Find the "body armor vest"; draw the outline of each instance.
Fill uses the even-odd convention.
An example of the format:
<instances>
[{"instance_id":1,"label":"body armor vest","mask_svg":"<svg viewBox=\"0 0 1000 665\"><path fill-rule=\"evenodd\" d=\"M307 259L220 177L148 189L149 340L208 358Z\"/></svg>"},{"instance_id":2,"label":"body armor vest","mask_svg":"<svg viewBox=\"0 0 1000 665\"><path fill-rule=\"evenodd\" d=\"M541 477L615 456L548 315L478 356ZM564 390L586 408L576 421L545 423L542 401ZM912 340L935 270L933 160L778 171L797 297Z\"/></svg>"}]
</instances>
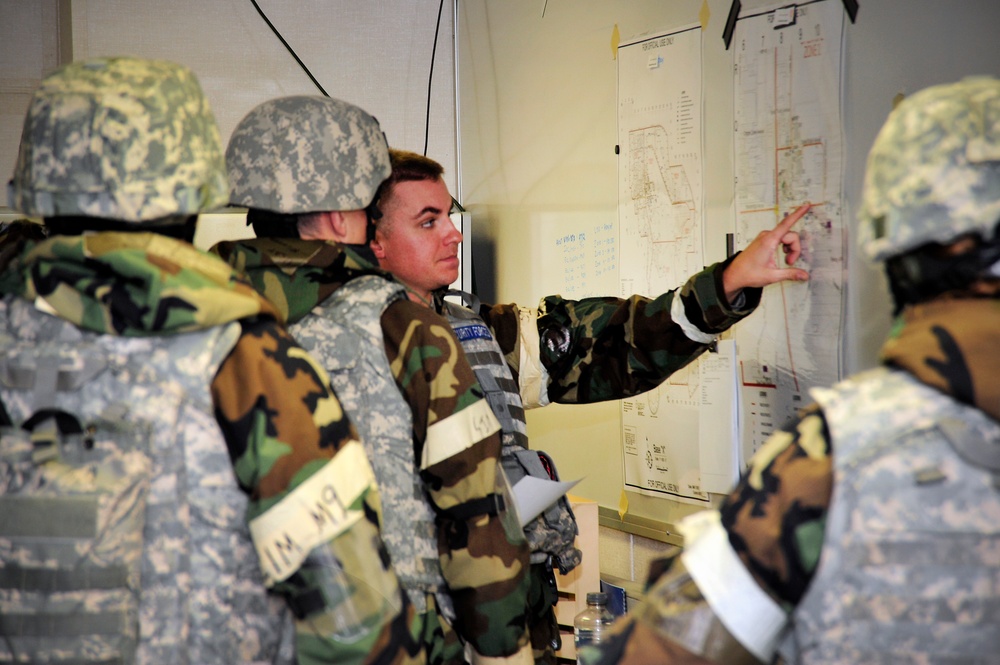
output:
<instances>
[{"instance_id":1,"label":"body armor vest","mask_svg":"<svg viewBox=\"0 0 1000 665\"><path fill-rule=\"evenodd\" d=\"M1000 426L981 411L958 402L901 371L879 368L831 388L811 391L823 409L831 432L835 482L819 568L804 598L793 613L792 661L806 663L996 663L1000 650L1000 606L997 602L996 580L1000 578L1000 497L996 475L1000 469Z\"/></svg>"},{"instance_id":2,"label":"body armor vest","mask_svg":"<svg viewBox=\"0 0 1000 665\"><path fill-rule=\"evenodd\" d=\"M0 511L11 519L0 519L0 626L2 659L84 663L287 663L294 659L294 626L282 600L267 593L245 521L247 498L238 486L213 410L209 384L241 333L237 323L193 333L164 337L129 338L85 332L65 320L37 311L28 301L8 296L0 301L0 396L9 416L0 449Z\"/></svg>"},{"instance_id":3,"label":"body armor vest","mask_svg":"<svg viewBox=\"0 0 1000 665\"><path fill-rule=\"evenodd\" d=\"M394 571L418 612L427 612L427 593L436 593L439 607L449 619L455 619L439 562L434 512L425 492L414 457L412 414L398 387L386 356L380 317L391 302L407 298L401 285L378 276L364 276L352 280L337 290L307 316L289 328L293 336L326 369L339 400L358 430L375 473L382 502L382 537L390 554Z\"/></svg>"},{"instance_id":4,"label":"body armor vest","mask_svg":"<svg viewBox=\"0 0 1000 665\"><path fill-rule=\"evenodd\" d=\"M527 475L554 480L559 479L554 464L546 453L527 449L528 443L524 411L518 386L507 364L499 345L487 325L477 313L479 302L472 294L450 290L446 295L458 296L472 305L472 309L445 301L443 313L451 325L461 345L494 414L501 425L502 437L501 464L511 486ZM567 500L564 496L525 526L524 533L532 552L532 562L537 563L551 556L562 573L566 573L580 563L582 555L573 543L578 532L575 517Z\"/></svg>"}]
</instances>

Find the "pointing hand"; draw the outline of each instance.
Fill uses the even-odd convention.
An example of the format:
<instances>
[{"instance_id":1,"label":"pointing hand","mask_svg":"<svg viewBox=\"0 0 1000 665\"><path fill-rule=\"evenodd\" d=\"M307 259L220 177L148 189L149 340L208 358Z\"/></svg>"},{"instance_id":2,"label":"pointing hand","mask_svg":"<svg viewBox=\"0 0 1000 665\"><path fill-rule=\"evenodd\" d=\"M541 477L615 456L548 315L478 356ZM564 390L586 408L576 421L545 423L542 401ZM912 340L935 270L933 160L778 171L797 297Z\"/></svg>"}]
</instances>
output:
<instances>
[{"instance_id":1,"label":"pointing hand","mask_svg":"<svg viewBox=\"0 0 1000 665\"><path fill-rule=\"evenodd\" d=\"M799 234L790 228L811 209L811 203L806 203L784 218L772 229L760 232L747 248L740 252L723 273L723 286L727 298L731 304L744 287L761 287L774 283L787 280L804 281L808 279L808 273L803 269L778 267L776 259L777 248L781 246L784 253L786 265L792 266L801 254L801 247Z\"/></svg>"}]
</instances>

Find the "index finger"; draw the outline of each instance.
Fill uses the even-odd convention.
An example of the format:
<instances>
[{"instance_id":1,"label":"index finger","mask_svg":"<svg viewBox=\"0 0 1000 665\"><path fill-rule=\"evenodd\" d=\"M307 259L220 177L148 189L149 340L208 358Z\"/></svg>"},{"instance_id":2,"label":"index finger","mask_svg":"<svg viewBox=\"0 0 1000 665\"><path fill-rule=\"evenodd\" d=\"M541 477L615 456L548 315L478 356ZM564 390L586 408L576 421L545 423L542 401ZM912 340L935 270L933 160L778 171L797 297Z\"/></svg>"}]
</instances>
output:
<instances>
[{"instance_id":1,"label":"index finger","mask_svg":"<svg viewBox=\"0 0 1000 665\"><path fill-rule=\"evenodd\" d=\"M805 203L798 208L779 222L774 231L780 234L784 234L800 219L806 214L811 207L811 203Z\"/></svg>"}]
</instances>

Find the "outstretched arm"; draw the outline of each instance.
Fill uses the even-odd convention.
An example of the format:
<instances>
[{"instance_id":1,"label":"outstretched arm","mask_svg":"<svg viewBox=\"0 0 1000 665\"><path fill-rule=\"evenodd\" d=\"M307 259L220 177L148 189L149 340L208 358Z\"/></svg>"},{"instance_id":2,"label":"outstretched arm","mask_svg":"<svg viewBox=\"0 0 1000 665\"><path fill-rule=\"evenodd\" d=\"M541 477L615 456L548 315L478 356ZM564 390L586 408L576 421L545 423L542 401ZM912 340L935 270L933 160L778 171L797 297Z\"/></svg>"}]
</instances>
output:
<instances>
[{"instance_id":1,"label":"outstretched arm","mask_svg":"<svg viewBox=\"0 0 1000 665\"><path fill-rule=\"evenodd\" d=\"M720 264L714 264L690 277L685 284L654 299L636 295L629 298L601 297L570 300L554 294L543 299L536 313L511 304L485 307L479 312L492 330L522 390L522 397L528 407L551 403L588 403L631 396L651 389L705 351L717 336L754 311L760 301L761 287L783 280L807 280L808 272L797 268L778 268L776 258L777 247L782 246L789 266L802 254L799 234L790 229L811 207L806 203L772 229L760 233L746 249Z\"/></svg>"},{"instance_id":2,"label":"outstretched arm","mask_svg":"<svg viewBox=\"0 0 1000 665\"><path fill-rule=\"evenodd\" d=\"M785 264L791 267L801 254L799 233L790 230L792 226L808 212L812 204L806 203L787 216L774 228L760 233L732 262L723 273L723 285L726 296L730 303L734 302L743 288L750 287L760 287L786 280L804 281L808 279L808 273L803 269L778 267L776 259L776 250L780 245L785 255Z\"/></svg>"}]
</instances>

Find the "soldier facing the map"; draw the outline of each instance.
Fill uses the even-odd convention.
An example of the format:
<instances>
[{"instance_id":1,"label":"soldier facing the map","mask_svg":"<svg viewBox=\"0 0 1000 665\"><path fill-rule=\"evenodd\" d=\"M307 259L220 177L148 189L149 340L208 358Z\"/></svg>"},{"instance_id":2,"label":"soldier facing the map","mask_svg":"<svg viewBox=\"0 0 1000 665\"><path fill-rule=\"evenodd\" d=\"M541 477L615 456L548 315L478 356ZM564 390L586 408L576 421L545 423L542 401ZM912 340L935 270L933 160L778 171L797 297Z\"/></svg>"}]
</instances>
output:
<instances>
[{"instance_id":1,"label":"soldier facing the map","mask_svg":"<svg viewBox=\"0 0 1000 665\"><path fill-rule=\"evenodd\" d=\"M284 329L277 309L225 262L190 245L198 213L226 204L229 192L221 142L212 112L192 71L172 62L122 57L76 61L44 77L27 111L9 199L13 207L45 222L13 222L0 236L0 498L5 517L0 522L0 660L6 662L175 663L423 663L423 653L408 634L409 610L379 536L376 485L364 451L325 374Z\"/></svg>"},{"instance_id":2,"label":"soldier facing the map","mask_svg":"<svg viewBox=\"0 0 1000 665\"><path fill-rule=\"evenodd\" d=\"M718 335L752 312L760 300L762 287L779 281L808 279L804 269L777 267L776 252L780 246L790 267L801 253L798 234L790 229L810 208L805 204L770 230L761 233L744 251L693 276L680 288L653 299L637 296L626 299L599 297L573 301L554 295L545 297L537 308L503 305L480 305L472 295L462 294L470 309L444 299L448 286L458 278L457 249L463 237L449 218L453 203L438 163L415 153L391 150L392 174L379 188L373 250L381 267L393 273L407 288L410 299L444 314L453 325L502 428L505 469L513 479L526 473L521 464L539 464L539 454L529 453L523 409L553 403L588 403L631 396L651 389L705 351ZM569 506L561 513L554 511L529 524L525 531L533 550L529 620L536 662L553 662L558 633L553 610L555 592L552 566L568 572L579 560L580 552L573 547L575 525L569 512L569 529L564 523Z\"/></svg>"},{"instance_id":3,"label":"soldier facing the map","mask_svg":"<svg viewBox=\"0 0 1000 665\"><path fill-rule=\"evenodd\" d=\"M928 88L903 101L888 117L869 154L859 216L861 249L873 260L884 264L898 318L882 350L882 366L810 393L817 402L767 441L719 510L698 513L682 524L686 548L649 590L642 613L619 624L611 638L579 657L586 664L768 663L778 655L787 663L996 663L1000 642L996 581L1000 576L1000 422L1000 234L1000 79L979 77Z\"/></svg>"}]
</instances>

